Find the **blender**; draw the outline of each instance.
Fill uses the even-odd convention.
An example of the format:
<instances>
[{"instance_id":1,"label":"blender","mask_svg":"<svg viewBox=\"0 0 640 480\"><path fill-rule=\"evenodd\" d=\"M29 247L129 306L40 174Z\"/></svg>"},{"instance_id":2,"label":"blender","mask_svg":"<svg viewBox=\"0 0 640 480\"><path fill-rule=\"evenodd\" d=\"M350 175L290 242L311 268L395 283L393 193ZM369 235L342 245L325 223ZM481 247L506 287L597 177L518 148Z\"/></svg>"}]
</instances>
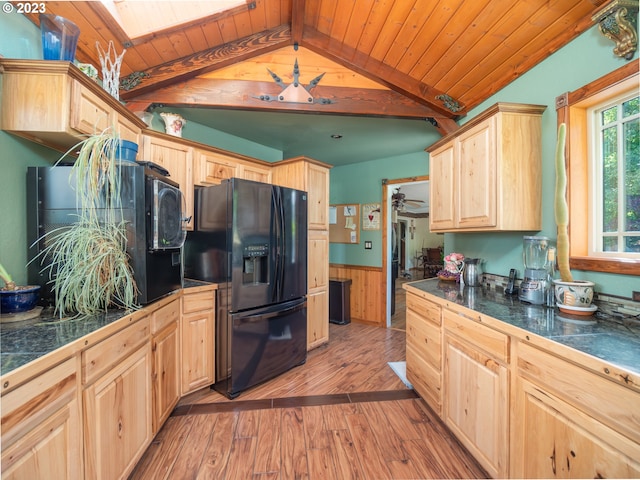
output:
<instances>
[{"instance_id":1,"label":"blender","mask_svg":"<svg viewBox=\"0 0 640 480\"><path fill-rule=\"evenodd\" d=\"M549 287L548 274L548 262L549 238L542 236L524 236L523 243L524 276L519 288L519 300L538 305L545 304L547 291Z\"/></svg>"}]
</instances>

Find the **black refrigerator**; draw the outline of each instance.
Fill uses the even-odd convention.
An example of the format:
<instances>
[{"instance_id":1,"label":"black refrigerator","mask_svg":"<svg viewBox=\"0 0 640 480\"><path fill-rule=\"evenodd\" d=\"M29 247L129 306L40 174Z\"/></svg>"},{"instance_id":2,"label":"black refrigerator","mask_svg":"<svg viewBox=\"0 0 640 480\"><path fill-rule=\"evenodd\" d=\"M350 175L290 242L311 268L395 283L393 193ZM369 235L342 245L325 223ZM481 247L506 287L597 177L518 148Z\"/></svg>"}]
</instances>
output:
<instances>
[{"instance_id":1,"label":"black refrigerator","mask_svg":"<svg viewBox=\"0 0 640 480\"><path fill-rule=\"evenodd\" d=\"M215 329L216 376L213 388L231 398L235 398L240 392L274 377L306 361L307 316L306 311L307 277L307 193L302 191L248 180L233 178L211 187L195 187L194 230L188 233L185 245L185 277L219 284L218 302L225 306L224 315L217 314Z\"/></svg>"}]
</instances>

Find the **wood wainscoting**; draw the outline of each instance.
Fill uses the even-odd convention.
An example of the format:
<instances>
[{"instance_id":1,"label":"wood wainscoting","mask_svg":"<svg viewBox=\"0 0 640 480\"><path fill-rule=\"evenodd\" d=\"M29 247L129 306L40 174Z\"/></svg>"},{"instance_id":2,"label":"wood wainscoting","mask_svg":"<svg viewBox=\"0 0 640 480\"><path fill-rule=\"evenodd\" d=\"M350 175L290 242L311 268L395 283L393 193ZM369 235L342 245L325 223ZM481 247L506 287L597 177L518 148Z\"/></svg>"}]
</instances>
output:
<instances>
[{"instance_id":1,"label":"wood wainscoting","mask_svg":"<svg viewBox=\"0 0 640 480\"><path fill-rule=\"evenodd\" d=\"M386 327L386 304L385 277L383 269L378 267L336 264L330 264L329 274L331 278L351 279L350 294L350 311L351 321L382 327Z\"/></svg>"}]
</instances>

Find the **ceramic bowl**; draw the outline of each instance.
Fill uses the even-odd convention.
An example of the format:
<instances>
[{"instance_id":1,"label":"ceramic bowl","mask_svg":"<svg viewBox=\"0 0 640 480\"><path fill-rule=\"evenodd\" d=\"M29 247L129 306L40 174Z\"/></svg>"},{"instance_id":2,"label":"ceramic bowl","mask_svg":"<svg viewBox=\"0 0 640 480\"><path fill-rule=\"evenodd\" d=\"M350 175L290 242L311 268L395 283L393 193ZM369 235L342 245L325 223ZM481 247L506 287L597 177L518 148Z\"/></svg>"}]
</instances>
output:
<instances>
[{"instance_id":1,"label":"ceramic bowl","mask_svg":"<svg viewBox=\"0 0 640 480\"><path fill-rule=\"evenodd\" d=\"M588 281L583 281L579 280L570 282L558 280L554 280L556 302L563 305L579 307L588 307L592 303L594 292L594 282Z\"/></svg>"},{"instance_id":2,"label":"ceramic bowl","mask_svg":"<svg viewBox=\"0 0 640 480\"><path fill-rule=\"evenodd\" d=\"M40 286L28 286L18 290L12 291L4 290L0 290L0 313L5 314L26 312L34 308L39 300L39 292L41 288Z\"/></svg>"}]
</instances>

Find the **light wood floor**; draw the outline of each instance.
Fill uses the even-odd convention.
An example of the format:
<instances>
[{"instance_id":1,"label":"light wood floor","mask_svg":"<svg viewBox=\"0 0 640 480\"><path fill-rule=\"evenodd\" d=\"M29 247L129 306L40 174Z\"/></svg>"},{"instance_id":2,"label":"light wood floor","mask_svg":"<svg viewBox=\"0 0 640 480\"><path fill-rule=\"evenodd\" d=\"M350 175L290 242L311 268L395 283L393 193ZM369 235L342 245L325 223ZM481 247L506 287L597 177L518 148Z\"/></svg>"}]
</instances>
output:
<instances>
[{"instance_id":1,"label":"light wood floor","mask_svg":"<svg viewBox=\"0 0 640 480\"><path fill-rule=\"evenodd\" d=\"M232 401L214 391L205 389L185 397L158 434L132 474L130 479L304 479L363 479L486 478L486 474L419 397L401 381L386 362L405 360L405 332L352 323L347 325L330 325L330 343L310 352L306 363L264 384L248 390Z\"/></svg>"}]
</instances>

